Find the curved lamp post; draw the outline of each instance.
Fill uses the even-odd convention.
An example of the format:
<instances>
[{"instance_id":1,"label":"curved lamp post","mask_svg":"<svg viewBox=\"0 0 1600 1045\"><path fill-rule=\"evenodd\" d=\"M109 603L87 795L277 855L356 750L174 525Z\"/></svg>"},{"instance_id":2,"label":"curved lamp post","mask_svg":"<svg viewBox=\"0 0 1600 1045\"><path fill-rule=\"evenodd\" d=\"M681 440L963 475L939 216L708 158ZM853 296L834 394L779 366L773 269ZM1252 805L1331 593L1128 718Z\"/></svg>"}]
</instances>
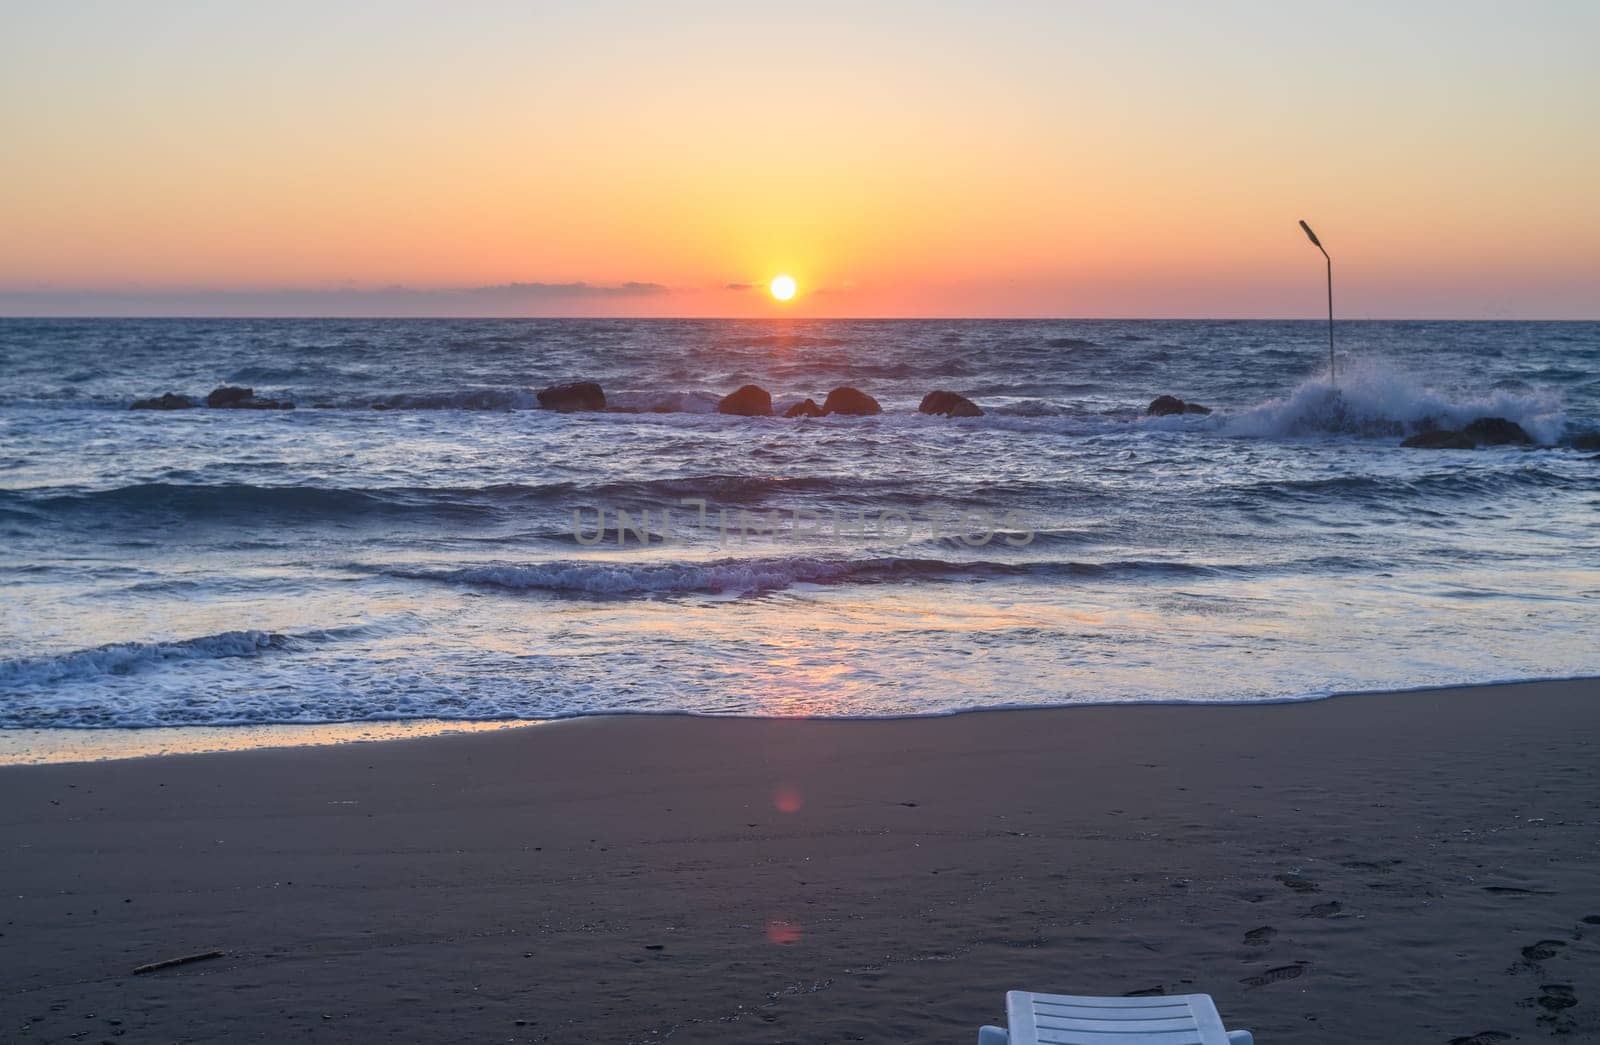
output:
<instances>
[{"instance_id":1,"label":"curved lamp post","mask_svg":"<svg viewBox=\"0 0 1600 1045\"><path fill-rule=\"evenodd\" d=\"M1331 278L1331 258L1317 236L1305 220L1301 219L1299 225L1313 244L1323 253L1327 263L1328 326L1328 333L1330 368L1330 382L1335 378L1333 317L1333 304Z\"/></svg>"}]
</instances>

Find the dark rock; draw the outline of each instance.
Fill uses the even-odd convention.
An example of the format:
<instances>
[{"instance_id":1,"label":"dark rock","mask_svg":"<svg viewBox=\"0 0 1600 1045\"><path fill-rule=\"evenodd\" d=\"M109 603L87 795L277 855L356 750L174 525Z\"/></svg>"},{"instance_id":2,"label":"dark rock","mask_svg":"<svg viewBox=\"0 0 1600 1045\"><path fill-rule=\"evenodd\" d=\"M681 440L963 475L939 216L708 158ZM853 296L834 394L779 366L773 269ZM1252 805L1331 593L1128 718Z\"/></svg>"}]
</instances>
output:
<instances>
[{"instance_id":1,"label":"dark rock","mask_svg":"<svg viewBox=\"0 0 1600 1045\"><path fill-rule=\"evenodd\" d=\"M770 394L759 386L751 384L743 386L720 400L717 408L719 413L743 416L772 416L772 402Z\"/></svg>"},{"instance_id":2,"label":"dark rock","mask_svg":"<svg viewBox=\"0 0 1600 1045\"><path fill-rule=\"evenodd\" d=\"M1600 432L1587 432L1573 437L1569 444L1574 449L1584 451L1600 450Z\"/></svg>"},{"instance_id":3,"label":"dark rock","mask_svg":"<svg viewBox=\"0 0 1600 1045\"><path fill-rule=\"evenodd\" d=\"M1519 424L1504 418L1494 417L1478 418L1463 427L1462 433L1483 445L1529 445L1534 441Z\"/></svg>"},{"instance_id":4,"label":"dark rock","mask_svg":"<svg viewBox=\"0 0 1600 1045\"><path fill-rule=\"evenodd\" d=\"M205 402L207 407L227 409L280 410L294 410L294 402L257 398L251 388L234 386L223 386L212 391L207 397Z\"/></svg>"},{"instance_id":5,"label":"dark rock","mask_svg":"<svg viewBox=\"0 0 1600 1045\"><path fill-rule=\"evenodd\" d=\"M818 417L823 416L823 409L817 405L813 399L808 398L790 406L783 415L786 418L809 417Z\"/></svg>"},{"instance_id":6,"label":"dark rock","mask_svg":"<svg viewBox=\"0 0 1600 1045\"><path fill-rule=\"evenodd\" d=\"M184 395L169 392L159 397L136 400L130 406L130 410L172 410L193 408L195 404L190 398Z\"/></svg>"},{"instance_id":7,"label":"dark rock","mask_svg":"<svg viewBox=\"0 0 1600 1045\"><path fill-rule=\"evenodd\" d=\"M1147 416L1165 416L1181 414L1208 414L1212 412L1210 408L1194 403L1189 403L1170 395L1162 395L1151 401L1146 411Z\"/></svg>"},{"instance_id":8,"label":"dark rock","mask_svg":"<svg viewBox=\"0 0 1600 1045\"><path fill-rule=\"evenodd\" d=\"M957 393L946 390L937 390L927 394L921 402L918 409L922 413L940 415L951 417L974 417L983 415L983 411L969 399Z\"/></svg>"},{"instance_id":9,"label":"dark rock","mask_svg":"<svg viewBox=\"0 0 1600 1045\"><path fill-rule=\"evenodd\" d=\"M254 398L254 392L252 388L235 386L222 386L209 393L205 401L206 407L217 408L235 407L244 401Z\"/></svg>"},{"instance_id":10,"label":"dark rock","mask_svg":"<svg viewBox=\"0 0 1600 1045\"><path fill-rule=\"evenodd\" d=\"M605 410L606 402L602 388L596 382L575 382L546 388L536 393L542 408L563 412L594 411Z\"/></svg>"},{"instance_id":11,"label":"dark rock","mask_svg":"<svg viewBox=\"0 0 1600 1045\"><path fill-rule=\"evenodd\" d=\"M1439 449L1475 449L1477 444L1471 437L1462 432L1454 431L1435 430L1416 434L1403 440L1400 446L1410 448Z\"/></svg>"},{"instance_id":12,"label":"dark rock","mask_svg":"<svg viewBox=\"0 0 1600 1045\"><path fill-rule=\"evenodd\" d=\"M848 386L841 386L831 391L826 398L822 408L824 414L837 414L858 416L875 415L881 413L881 407L874 398L858 390Z\"/></svg>"}]
</instances>

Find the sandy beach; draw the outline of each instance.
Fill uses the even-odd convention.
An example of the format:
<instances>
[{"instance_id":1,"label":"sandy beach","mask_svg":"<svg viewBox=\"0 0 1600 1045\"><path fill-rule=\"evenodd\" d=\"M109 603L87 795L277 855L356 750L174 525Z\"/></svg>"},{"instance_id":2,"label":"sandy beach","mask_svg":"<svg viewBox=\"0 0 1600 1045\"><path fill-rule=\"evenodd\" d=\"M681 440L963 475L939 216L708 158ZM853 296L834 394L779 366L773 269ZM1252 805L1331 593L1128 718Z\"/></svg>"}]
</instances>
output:
<instances>
[{"instance_id":1,"label":"sandy beach","mask_svg":"<svg viewBox=\"0 0 1600 1045\"><path fill-rule=\"evenodd\" d=\"M1084 708L873 722L635 717L584 720L469 736L0 769L4 824L0 1026L13 1041L971 1042L980 1023L1000 1020L1008 987L1084 993L1211 992L1230 1026L1252 1028L1259 1042L1597 1040L1600 957L1600 791L1594 786L1600 683L1585 681L1355 697L1277 706ZM223 956L137 976L137 965L213 949Z\"/></svg>"}]
</instances>

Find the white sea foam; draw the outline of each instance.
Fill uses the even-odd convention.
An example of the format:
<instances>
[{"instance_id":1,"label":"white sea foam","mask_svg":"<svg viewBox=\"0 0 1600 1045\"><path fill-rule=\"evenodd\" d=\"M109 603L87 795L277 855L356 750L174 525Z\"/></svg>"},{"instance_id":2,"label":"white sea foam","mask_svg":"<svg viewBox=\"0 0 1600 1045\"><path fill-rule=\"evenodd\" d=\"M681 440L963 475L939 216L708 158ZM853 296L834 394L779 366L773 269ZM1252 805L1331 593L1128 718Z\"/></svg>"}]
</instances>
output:
<instances>
[{"instance_id":1,"label":"white sea foam","mask_svg":"<svg viewBox=\"0 0 1600 1045\"><path fill-rule=\"evenodd\" d=\"M557 562L523 565L496 565L434 571L390 571L396 575L410 578L520 590L533 590L605 596L619 596L658 593L742 593L779 590L800 582L821 583L836 581L864 569L863 564L846 561L785 557L769 559L731 560L706 563L645 563Z\"/></svg>"},{"instance_id":2,"label":"white sea foam","mask_svg":"<svg viewBox=\"0 0 1600 1045\"><path fill-rule=\"evenodd\" d=\"M1324 374L1304 381L1289 395L1246 410L1215 415L1208 422L1226 434L1270 438L1329 433L1368 437L1397 436L1429 428L1458 428L1480 417L1501 417L1516 422L1540 443L1551 444L1559 439L1566 421L1559 395L1552 392L1522 393L1496 391L1483 395L1454 398L1428 386L1415 375L1381 360L1359 359L1341 369L1335 382Z\"/></svg>"},{"instance_id":3,"label":"white sea foam","mask_svg":"<svg viewBox=\"0 0 1600 1045\"><path fill-rule=\"evenodd\" d=\"M167 662L260 656L265 651L288 648L295 640L290 636L259 630L242 630L176 641L119 643L53 655L0 659L0 685L18 688L107 675L126 675Z\"/></svg>"},{"instance_id":4,"label":"white sea foam","mask_svg":"<svg viewBox=\"0 0 1600 1045\"><path fill-rule=\"evenodd\" d=\"M952 560L887 555L855 559L794 556L718 560L698 563L646 562L560 561L531 564L494 564L451 569L378 571L399 578L505 589L613 597L664 594L740 594L770 592L798 586L896 582L926 580L972 580L1046 576L1096 579L1111 577L1200 577L1249 568L1237 566L1137 560L1102 562L1050 561Z\"/></svg>"}]
</instances>

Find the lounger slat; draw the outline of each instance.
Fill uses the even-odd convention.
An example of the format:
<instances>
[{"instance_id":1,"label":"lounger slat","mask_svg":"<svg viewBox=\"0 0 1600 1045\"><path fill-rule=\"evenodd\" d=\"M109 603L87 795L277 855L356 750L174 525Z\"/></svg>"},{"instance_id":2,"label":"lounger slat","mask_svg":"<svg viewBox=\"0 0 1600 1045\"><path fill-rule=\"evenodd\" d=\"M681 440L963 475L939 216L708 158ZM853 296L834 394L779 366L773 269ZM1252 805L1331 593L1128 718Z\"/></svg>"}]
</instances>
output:
<instances>
[{"instance_id":1,"label":"lounger slat","mask_svg":"<svg viewBox=\"0 0 1600 1045\"><path fill-rule=\"evenodd\" d=\"M1040 1015L1036 1020L1036 1026L1042 1029L1084 1031L1097 1031L1130 1034L1136 1034L1163 1031L1194 1030L1197 1022L1188 1014L1179 1017L1110 1020L1086 1018L1068 1018Z\"/></svg>"},{"instance_id":2,"label":"lounger slat","mask_svg":"<svg viewBox=\"0 0 1600 1045\"><path fill-rule=\"evenodd\" d=\"M1169 1007L1154 1008L1035 1008L1034 1015L1041 1019L1121 1019L1130 1023L1139 1019L1194 1019L1194 1013L1181 1005Z\"/></svg>"},{"instance_id":3,"label":"lounger slat","mask_svg":"<svg viewBox=\"0 0 1600 1045\"><path fill-rule=\"evenodd\" d=\"M1033 1011L1042 1016L1070 1016L1076 1018L1090 1018L1135 1020L1140 1019L1186 1017L1193 1013L1187 1005L1171 1005L1136 1009L1120 1008L1098 1008L1086 1006L1065 1006L1036 1004Z\"/></svg>"},{"instance_id":4,"label":"lounger slat","mask_svg":"<svg viewBox=\"0 0 1600 1045\"><path fill-rule=\"evenodd\" d=\"M1090 1008L1113 1009L1141 1009L1174 1007L1189 1010L1189 995L1159 995L1144 997L1104 997L1031 994L1035 1006L1057 1006L1064 1005Z\"/></svg>"},{"instance_id":5,"label":"lounger slat","mask_svg":"<svg viewBox=\"0 0 1600 1045\"><path fill-rule=\"evenodd\" d=\"M1195 1029L1173 1032L1158 1032L1150 1034L1107 1033L1093 1032L1060 1032L1041 1029L1036 1039L1038 1045L1206 1045Z\"/></svg>"}]
</instances>

